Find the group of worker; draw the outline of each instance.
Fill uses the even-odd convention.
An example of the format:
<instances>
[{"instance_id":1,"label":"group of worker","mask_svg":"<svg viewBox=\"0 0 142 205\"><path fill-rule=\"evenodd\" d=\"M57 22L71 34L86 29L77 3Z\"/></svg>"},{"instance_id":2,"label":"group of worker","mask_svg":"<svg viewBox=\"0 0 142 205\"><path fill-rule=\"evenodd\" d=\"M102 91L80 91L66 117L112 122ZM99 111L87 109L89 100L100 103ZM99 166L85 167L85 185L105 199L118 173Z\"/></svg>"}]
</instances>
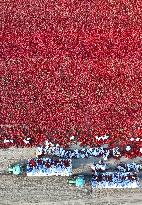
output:
<instances>
[{"instance_id":1,"label":"group of worker","mask_svg":"<svg viewBox=\"0 0 142 205\"><path fill-rule=\"evenodd\" d=\"M77 149L73 150L69 149L65 149L58 144L56 144L56 145L47 141L46 140L45 146L38 146L37 149L37 155L49 154L50 155L55 155L62 158L87 158L92 156L97 157L103 157L105 161L106 160L111 157L120 157L121 154L119 148L117 147L112 149L104 148L105 147L88 148Z\"/></svg>"},{"instance_id":2,"label":"group of worker","mask_svg":"<svg viewBox=\"0 0 142 205\"><path fill-rule=\"evenodd\" d=\"M94 138L91 137L89 138L83 134L77 137L73 136L70 136L70 138L65 136L60 138L57 134L52 136L51 138L52 142L54 142L59 141L60 145L59 151L55 150L55 153L60 152L61 157L72 158L79 158L77 157L85 158L91 155L95 156L98 155L102 156L106 159L112 156L118 158L120 157L120 148L121 150L121 154L122 156L126 156L128 158L133 158L138 156L142 156L142 138L140 137L129 137L123 142L123 146L121 146L118 151L115 147L111 147L110 145L111 139L112 141L111 136L107 135L108 134L101 136L94 136ZM38 144L42 144L43 145L48 138L49 137L45 134L41 133L42 134L37 134L36 138L29 135L31 134L23 135L25 134L19 131L15 132L15 134L11 134L14 132L11 130L5 131L5 133L3 129L1 136L0 145L1 148L4 148L12 146L23 147L27 147L38 146ZM76 151L70 154L70 152L66 152L64 147L71 143L74 139L79 141L81 146L83 147L88 144L91 147L87 151L82 149L81 151ZM108 149L104 148L103 147L104 144L108 144L109 148ZM48 152L54 153L54 149L49 149ZM94 144L91 142L95 140L95 147L97 148L92 148Z\"/></svg>"},{"instance_id":3,"label":"group of worker","mask_svg":"<svg viewBox=\"0 0 142 205\"><path fill-rule=\"evenodd\" d=\"M92 187L95 188L135 188L140 186L140 185L137 174L136 173L126 172L118 172L110 173L112 172L108 172L99 174L93 176L92 181Z\"/></svg>"},{"instance_id":4,"label":"group of worker","mask_svg":"<svg viewBox=\"0 0 142 205\"><path fill-rule=\"evenodd\" d=\"M66 176L71 175L72 171L72 165L70 160L65 160L59 159L54 160L49 158L38 158L36 159L30 159L27 164L27 175L31 176L32 175L40 176L45 175L68 175Z\"/></svg>"},{"instance_id":5,"label":"group of worker","mask_svg":"<svg viewBox=\"0 0 142 205\"><path fill-rule=\"evenodd\" d=\"M139 172L141 168L141 164L139 164L132 162L134 163L121 163L117 165L117 169L115 170L126 172Z\"/></svg>"},{"instance_id":6,"label":"group of worker","mask_svg":"<svg viewBox=\"0 0 142 205\"><path fill-rule=\"evenodd\" d=\"M129 164L124 163L120 163L116 165L113 169L108 166L110 165L103 162L105 161L101 160L97 163L96 162L91 166L92 170L92 187L95 188L135 188L140 186L137 172L138 173L140 169L140 164L132 163L127 163Z\"/></svg>"}]
</instances>

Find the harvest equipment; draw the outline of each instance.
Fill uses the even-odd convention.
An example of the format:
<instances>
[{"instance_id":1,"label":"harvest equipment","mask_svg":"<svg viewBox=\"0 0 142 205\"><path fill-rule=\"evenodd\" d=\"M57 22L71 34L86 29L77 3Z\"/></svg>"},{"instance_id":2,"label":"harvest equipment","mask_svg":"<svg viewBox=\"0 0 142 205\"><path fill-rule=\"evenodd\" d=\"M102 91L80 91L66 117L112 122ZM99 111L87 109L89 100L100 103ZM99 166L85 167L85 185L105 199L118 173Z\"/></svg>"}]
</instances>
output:
<instances>
[{"instance_id":1,"label":"harvest equipment","mask_svg":"<svg viewBox=\"0 0 142 205\"><path fill-rule=\"evenodd\" d=\"M8 168L8 172L13 174L16 175L21 175L23 173L23 169L21 164L19 163L12 165Z\"/></svg>"},{"instance_id":2,"label":"harvest equipment","mask_svg":"<svg viewBox=\"0 0 142 205\"><path fill-rule=\"evenodd\" d=\"M85 179L84 175L78 175L78 176L68 179L68 184L73 184L78 187L83 187L85 184Z\"/></svg>"}]
</instances>

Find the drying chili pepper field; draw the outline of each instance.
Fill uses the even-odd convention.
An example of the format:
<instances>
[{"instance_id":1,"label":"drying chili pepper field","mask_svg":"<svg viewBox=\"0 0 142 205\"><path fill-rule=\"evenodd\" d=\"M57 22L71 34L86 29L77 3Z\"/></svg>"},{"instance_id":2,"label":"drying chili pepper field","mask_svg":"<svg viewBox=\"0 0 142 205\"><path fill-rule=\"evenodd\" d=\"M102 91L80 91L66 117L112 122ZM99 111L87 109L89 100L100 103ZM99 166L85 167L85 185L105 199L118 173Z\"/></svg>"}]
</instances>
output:
<instances>
[{"instance_id":1,"label":"drying chili pepper field","mask_svg":"<svg viewBox=\"0 0 142 205\"><path fill-rule=\"evenodd\" d=\"M0 4L1 20L0 43L0 89L1 93L0 138L0 145L2 149L11 146L29 146L29 144L24 142L30 140L30 146L36 146L48 139L63 146L68 146L71 136L76 136L81 145L100 146L107 143L109 147L113 147L117 146L124 147L129 145L133 150L134 155L141 156L142 138L142 83L141 44L142 19L141 12L141 0L102 0L98 1L88 0L44 0L46 1L35 0L31 1L27 0L16 1L2 1ZM110 136L107 138L98 140L98 136L106 136Z\"/></svg>"}]
</instances>

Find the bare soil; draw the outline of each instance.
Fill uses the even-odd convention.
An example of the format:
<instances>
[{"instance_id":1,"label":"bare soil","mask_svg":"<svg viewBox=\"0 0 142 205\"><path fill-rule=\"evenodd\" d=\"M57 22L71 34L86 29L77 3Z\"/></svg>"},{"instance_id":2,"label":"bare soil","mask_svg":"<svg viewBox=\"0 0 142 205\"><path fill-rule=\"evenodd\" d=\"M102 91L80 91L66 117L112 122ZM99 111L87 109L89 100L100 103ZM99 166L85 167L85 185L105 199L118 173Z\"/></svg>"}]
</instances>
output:
<instances>
[{"instance_id":1,"label":"bare soil","mask_svg":"<svg viewBox=\"0 0 142 205\"><path fill-rule=\"evenodd\" d=\"M4 173L9 164L21 160L36 156L35 155L35 148L11 148L6 150L2 149L0 151L0 157L1 155L0 162L0 205L30 205L28 204L35 205L73 205L134 205L132 204L138 205L142 205L142 188L136 189L109 189L111 190L105 189L92 191L90 185L88 184L83 188L78 188L71 186L67 184L67 177L35 177L19 176L15 176ZM87 160L83 160L75 161L73 163L74 169L74 173L81 173L85 169L87 173L90 170L89 165L94 160L92 159ZM114 163L113 159L111 163Z\"/></svg>"}]
</instances>

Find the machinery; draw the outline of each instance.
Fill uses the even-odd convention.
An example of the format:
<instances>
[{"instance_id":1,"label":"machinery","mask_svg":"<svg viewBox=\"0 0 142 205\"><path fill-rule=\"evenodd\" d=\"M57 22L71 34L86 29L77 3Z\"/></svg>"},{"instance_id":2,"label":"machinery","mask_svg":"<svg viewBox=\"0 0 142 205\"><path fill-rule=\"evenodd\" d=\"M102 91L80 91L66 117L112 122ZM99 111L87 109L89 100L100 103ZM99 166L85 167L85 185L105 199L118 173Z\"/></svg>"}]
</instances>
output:
<instances>
[{"instance_id":1,"label":"machinery","mask_svg":"<svg viewBox=\"0 0 142 205\"><path fill-rule=\"evenodd\" d=\"M23 173L23 169L21 164L18 163L18 164L11 165L8 169L8 172L13 174L16 175L21 175Z\"/></svg>"},{"instance_id":2,"label":"machinery","mask_svg":"<svg viewBox=\"0 0 142 205\"><path fill-rule=\"evenodd\" d=\"M5 173L9 173L14 175L33 176L71 176L72 174L72 161L69 159L53 159L46 157L42 158L42 157L40 158L33 158L15 163L9 166L7 170L5 170Z\"/></svg>"},{"instance_id":3,"label":"machinery","mask_svg":"<svg viewBox=\"0 0 142 205\"><path fill-rule=\"evenodd\" d=\"M85 184L85 179L84 175L78 175L78 176L68 179L68 184L73 184L78 187L83 187Z\"/></svg>"}]
</instances>

